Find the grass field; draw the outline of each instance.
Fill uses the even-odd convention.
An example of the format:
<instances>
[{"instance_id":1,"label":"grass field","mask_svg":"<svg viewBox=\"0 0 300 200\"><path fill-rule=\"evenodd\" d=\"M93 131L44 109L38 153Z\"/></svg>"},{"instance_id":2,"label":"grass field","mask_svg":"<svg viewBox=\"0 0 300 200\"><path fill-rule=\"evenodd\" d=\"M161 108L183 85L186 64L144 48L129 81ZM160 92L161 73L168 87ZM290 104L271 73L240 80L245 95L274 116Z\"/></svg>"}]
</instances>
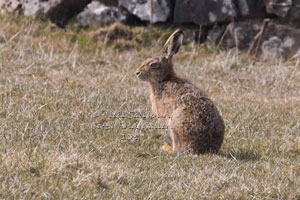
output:
<instances>
[{"instance_id":1,"label":"grass field","mask_svg":"<svg viewBox=\"0 0 300 200\"><path fill-rule=\"evenodd\" d=\"M63 30L43 21L1 15L0 23L0 199L179 199L300 199L300 65L296 60L284 61L280 60L264 61L231 51L216 50L212 45L185 44L179 53L174 58L176 71L181 76L189 79L196 85L206 91L216 104L224 119L226 127L225 140L219 153L214 155L169 155L159 149L164 143L171 144L171 139L166 130L146 126L157 123L157 118L141 118L127 113L131 112L147 114L151 112L151 106L148 96L148 88L146 84L137 80L134 74L137 67L147 58L158 54L161 46L172 30L167 31L157 27L152 33L145 27L126 27L129 36L112 42L108 34L97 37L99 27L81 29L74 24ZM105 33L106 27L99 30Z\"/></svg>"}]
</instances>

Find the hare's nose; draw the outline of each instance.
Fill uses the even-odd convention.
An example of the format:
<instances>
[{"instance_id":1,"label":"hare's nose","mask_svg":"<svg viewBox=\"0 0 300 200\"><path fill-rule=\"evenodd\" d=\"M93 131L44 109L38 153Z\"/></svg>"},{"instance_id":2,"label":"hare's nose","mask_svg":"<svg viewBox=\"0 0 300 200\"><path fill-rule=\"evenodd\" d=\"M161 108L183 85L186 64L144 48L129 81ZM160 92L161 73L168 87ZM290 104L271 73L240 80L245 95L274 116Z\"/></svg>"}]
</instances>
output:
<instances>
[{"instance_id":1,"label":"hare's nose","mask_svg":"<svg viewBox=\"0 0 300 200\"><path fill-rule=\"evenodd\" d=\"M136 72L136 76L139 76L141 73L142 72Z\"/></svg>"}]
</instances>

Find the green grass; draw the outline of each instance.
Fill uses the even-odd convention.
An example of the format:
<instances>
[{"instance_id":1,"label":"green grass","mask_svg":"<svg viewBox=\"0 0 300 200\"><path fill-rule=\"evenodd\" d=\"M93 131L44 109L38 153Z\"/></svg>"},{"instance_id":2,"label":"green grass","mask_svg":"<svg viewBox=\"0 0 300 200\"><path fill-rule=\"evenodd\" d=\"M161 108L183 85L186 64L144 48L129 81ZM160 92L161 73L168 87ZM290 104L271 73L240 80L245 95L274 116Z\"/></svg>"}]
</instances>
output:
<instances>
[{"instance_id":1,"label":"green grass","mask_svg":"<svg viewBox=\"0 0 300 200\"><path fill-rule=\"evenodd\" d=\"M46 21L0 16L0 199L7 199L187 199L300 199L300 67L293 61L261 61L254 58L248 58L242 54L236 55L234 51L218 51L209 45L200 46L196 44L185 45L175 58L175 68L180 76L188 78L196 85L205 90L217 105L225 121L226 127L225 139L220 152L215 155L169 155L161 151L160 147L166 143L171 144L171 139L166 130L139 130L119 128L120 122L141 125L145 123L155 124L158 119L149 119L109 118L104 112L131 112L151 113L151 106L148 96L147 85L135 79L134 72L144 59L157 54L167 35L171 34L158 28L153 35L147 28L137 27L129 27L134 37L132 41L119 40L105 45L105 38L100 37L95 41L88 35L99 28L80 29L74 25L63 30L55 27ZM94 130L90 127L93 123L104 124L108 130L103 130L103 125ZM123 141L123 133L128 138L133 137L140 140ZM121 50L123 43L130 44L130 48Z\"/></svg>"}]
</instances>

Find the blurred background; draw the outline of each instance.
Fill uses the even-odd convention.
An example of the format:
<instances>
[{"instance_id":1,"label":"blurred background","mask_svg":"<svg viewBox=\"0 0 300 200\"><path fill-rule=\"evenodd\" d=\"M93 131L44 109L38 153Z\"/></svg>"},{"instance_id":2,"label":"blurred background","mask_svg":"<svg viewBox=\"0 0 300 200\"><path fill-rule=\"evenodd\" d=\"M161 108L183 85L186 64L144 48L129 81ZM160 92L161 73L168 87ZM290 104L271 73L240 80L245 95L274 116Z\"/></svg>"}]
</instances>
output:
<instances>
[{"instance_id":1,"label":"blurred background","mask_svg":"<svg viewBox=\"0 0 300 200\"><path fill-rule=\"evenodd\" d=\"M15 0L0 0L0 8L2 14L9 13L34 17L48 18L58 26L62 28L71 23L77 23L82 27L86 27L97 24L107 25L119 22L127 25L144 26L150 26L150 29L154 25L166 28L182 27L185 32L185 38L187 42L196 41L201 43L208 41L220 47L227 48L233 48L255 54L255 56L259 55L264 59L272 59L277 57L288 58L298 58L300 53L300 0L206 0L101 0L29 0L25 1ZM263 21L268 18L271 19L264 24Z\"/></svg>"}]
</instances>

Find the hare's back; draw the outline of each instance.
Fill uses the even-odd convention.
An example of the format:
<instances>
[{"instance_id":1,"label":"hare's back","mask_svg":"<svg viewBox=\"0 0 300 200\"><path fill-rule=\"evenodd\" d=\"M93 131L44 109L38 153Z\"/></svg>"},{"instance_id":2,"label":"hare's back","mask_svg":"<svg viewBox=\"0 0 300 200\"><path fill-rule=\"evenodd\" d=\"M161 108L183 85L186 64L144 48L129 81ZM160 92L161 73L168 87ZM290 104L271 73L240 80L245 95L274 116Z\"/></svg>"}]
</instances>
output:
<instances>
[{"instance_id":1,"label":"hare's back","mask_svg":"<svg viewBox=\"0 0 300 200\"><path fill-rule=\"evenodd\" d=\"M190 93L186 93L188 94L183 95L177 99L176 103L177 103L179 110L181 110L182 114L183 115L190 121L194 121L196 122L201 121L201 122L206 124L213 123L217 123L218 119L221 118L219 113L215 105L212 100L211 101L208 97L201 95L203 94Z\"/></svg>"}]
</instances>

